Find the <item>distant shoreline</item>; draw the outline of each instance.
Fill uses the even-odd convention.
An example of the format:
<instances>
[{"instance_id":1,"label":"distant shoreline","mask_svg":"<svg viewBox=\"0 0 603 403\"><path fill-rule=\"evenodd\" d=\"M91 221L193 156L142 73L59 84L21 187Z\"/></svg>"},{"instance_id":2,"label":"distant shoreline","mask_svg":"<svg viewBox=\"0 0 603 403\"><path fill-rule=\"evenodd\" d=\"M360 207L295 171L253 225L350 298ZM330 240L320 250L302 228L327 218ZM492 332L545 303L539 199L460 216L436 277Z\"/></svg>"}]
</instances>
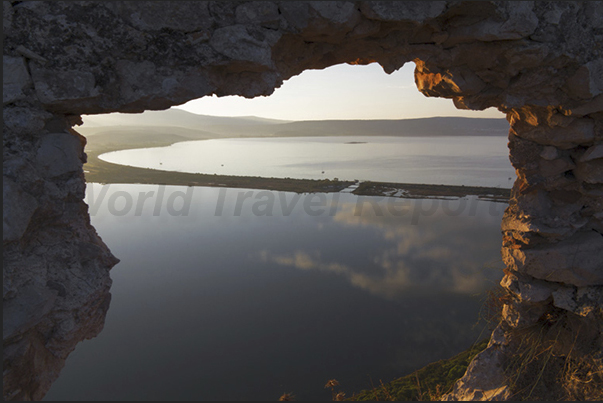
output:
<instances>
[{"instance_id":1,"label":"distant shoreline","mask_svg":"<svg viewBox=\"0 0 603 403\"><path fill-rule=\"evenodd\" d=\"M133 184L152 184L163 185L243 188L293 192L300 193L322 193L339 192L353 185L359 185L356 189L350 192L355 195L395 197L404 198L447 198L454 197L458 198L473 195L485 200L506 203L510 196L510 189L486 187L378 182L369 181L361 182L323 179L319 180L283 178L273 178L186 173L134 167L109 163L98 158L102 154L113 151L138 148L160 147L180 142L174 139L148 143L135 142L120 144L95 144L94 139L88 138L92 149L87 152L88 161L84 166L86 182Z\"/></svg>"},{"instance_id":2,"label":"distant shoreline","mask_svg":"<svg viewBox=\"0 0 603 403\"><path fill-rule=\"evenodd\" d=\"M86 152L89 160L84 166L86 182L222 187L260 189L304 193L345 191L358 195L410 198L446 198L473 195L488 200L506 202L510 196L510 189L485 187L375 182L361 182L323 179L319 180L184 173L119 165L100 160L97 156L109 152L129 149L163 147L186 141L234 138L255 138L340 136L349 144L365 143L349 136L372 134L378 135L414 137L451 136L457 135L470 136L497 136L508 131L508 123L502 119L432 118L397 120L331 121L313 121L287 122L254 118L232 118L197 115L180 110L171 109L164 111L150 111L140 114L116 114L99 117L90 116L85 118L86 124L77 130L87 137Z\"/></svg>"}]
</instances>

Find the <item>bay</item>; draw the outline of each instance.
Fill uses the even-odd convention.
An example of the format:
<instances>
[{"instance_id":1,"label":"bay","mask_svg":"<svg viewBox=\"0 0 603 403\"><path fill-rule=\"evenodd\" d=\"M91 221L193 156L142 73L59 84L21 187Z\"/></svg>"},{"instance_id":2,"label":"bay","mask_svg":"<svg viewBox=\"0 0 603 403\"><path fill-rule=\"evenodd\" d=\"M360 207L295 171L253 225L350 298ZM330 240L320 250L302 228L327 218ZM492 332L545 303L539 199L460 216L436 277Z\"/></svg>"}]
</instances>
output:
<instances>
[{"instance_id":1,"label":"bay","mask_svg":"<svg viewBox=\"0 0 603 403\"><path fill-rule=\"evenodd\" d=\"M336 378L347 395L400 376L434 361L454 355L488 334L479 318L485 293L502 278L500 221L506 205L468 197L456 200L379 198L340 193L324 194L301 194L243 189L90 183L86 200L91 206L91 223L121 262L112 270L112 300L103 332L96 338L79 344L44 400L277 400L282 393L292 392L298 400L331 400L330 390L323 388L327 380Z\"/></svg>"},{"instance_id":2,"label":"bay","mask_svg":"<svg viewBox=\"0 0 603 403\"><path fill-rule=\"evenodd\" d=\"M242 176L250 176L307 179L330 179L391 182L496 187L511 188L516 174L508 159L507 138L502 136L481 137L475 136L407 137L383 136L332 136L328 137L252 138L218 139L181 142L165 147L125 150L102 154L99 158L107 162L138 167L182 172Z\"/></svg>"}]
</instances>

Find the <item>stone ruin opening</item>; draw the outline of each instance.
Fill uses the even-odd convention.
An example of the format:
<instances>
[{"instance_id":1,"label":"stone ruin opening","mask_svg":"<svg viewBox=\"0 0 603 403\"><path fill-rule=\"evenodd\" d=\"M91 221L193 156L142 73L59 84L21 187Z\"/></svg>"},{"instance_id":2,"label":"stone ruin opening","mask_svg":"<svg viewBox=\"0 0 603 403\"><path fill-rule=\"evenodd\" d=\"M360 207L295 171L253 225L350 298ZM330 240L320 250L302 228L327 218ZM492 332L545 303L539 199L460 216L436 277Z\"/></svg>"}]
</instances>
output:
<instances>
[{"instance_id":1,"label":"stone ruin opening","mask_svg":"<svg viewBox=\"0 0 603 403\"><path fill-rule=\"evenodd\" d=\"M506 113L511 127L509 135L510 159L518 175L503 223L503 260L507 267L502 284L506 289L501 324L493 334L490 344L475 360L448 399L508 398L518 391L500 369L518 350L516 334L535 325L559 329L555 357L601 357L603 256L599 253L603 244L603 61L600 44L603 39L602 2L260 2L102 2L72 3L3 1L4 65L3 243L4 391L4 399L42 399L78 340L93 337L101 330L109 301L109 269L117 262L91 226L83 199L84 185L82 167L84 139L70 129L80 122L79 115L164 109L207 94L255 96L269 94L285 79L308 68L321 68L342 62L379 63L389 73L412 59L419 60L415 77L419 91L428 96L452 98L457 108L482 109L493 106ZM544 397L550 392L570 393L554 380L545 390L535 389Z\"/></svg>"},{"instance_id":2,"label":"stone ruin opening","mask_svg":"<svg viewBox=\"0 0 603 403\"><path fill-rule=\"evenodd\" d=\"M149 188L139 189L149 195L148 199L135 191L126 194L127 189L116 190L117 193L113 193L113 189L110 189L108 193L104 194L103 190L95 190L92 198L89 193L87 202L89 206L88 210L92 219L92 223L103 240L110 248L117 257L122 260L122 264L126 263L125 267L131 267L129 264L125 262L127 254L119 247L119 242L115 242L115 236L112 237L112 232L102 232L107 229L107 224L98 226L94 223L94 219L97 214L99 214L99 205L108 204L108 209L111 214L119 217L123 217L123 222L133 215L135 216L141 214L145 207L147 208L152 207L156 209L158 200L158 188L156 185L153 189ZM74 366L79 369L75 372L84 371L86 366L82 367L82 362L87 360L82 360L82 354L87 354L90 362L93 362L95 356L90 352L90 345L88 345L87 353L82 353L82 350L79 351L76 360L71 362L72 367L69 368L70 363L61 375L63 379L59 379L55 384L49 395L52 398L57 398L58 389L60 391L66 388L66 383L65 379L71 379L71 382L75 384L86 383L76 378L74 380ZM88 143L86 146L86 150L88 157L88 161L84 168L87 178L89 173L86 169L90 169L90 165L91 159L95 158L99 155L97 146L99 145L93 141L95 137L101 135L97 133L90 135L79 127L76 129L88 138ZM162 208L160 215L164 214L168 216L179 216L182 207L177 203L182 199L178 199L176 203L178 205L174 208L173 200L169 191L162 199L164 202L159 204ZM451 355L462 348L465 348L465 344L468 345L474 341L474 337L468 337L464 344L459 347L458 334L455 338L455 343L456 349L448 348L454 352L439 355L442 356ZM115 310L118 309L116 305L123 301L118 298L122 298L119 292L112 291L112 301L113 319L115 316ZM106 337L108 332L113 332L113 337L115 340L115 318L113 320L109 329L109 322L106 323L103 335ZM252 206L263 203L265 200L258 201L253 199L246 199L243 203L247 209ZM322 265L323 269L328 265L324 263L310 262L311 256L306 254L297 257L302 258L306 258L305 264L309 264L312 263L318 266ZM114 283L113 288L114 291L118 282L123 282L124 278L116 274L113 270L112 278ZM113 179L108 177L104 180L100 180L101 183L122 183L118 176ZM280 198L276 200L274 211L275 209L275 215L279 215L282 208L283 207L280 202ZM365 213L366 212L371 213L373 207L369 204L365 205L363 203L356 206L361 206ZM226 208L226 214L236 214L237 207L236 206L232 209ZM206 196L201 199L202 201L212 204L216 201ZM461 213L466 213L467 207L460 210L454 208L455 212L454 215ZM282 260L287 258L279 254L279 256L272 256L272 260ZM491 272L501 273L502 266L495 269L488 270ZM493 240L497 246L500 244L500 239ZM196 205L201 204L200 202L193 202L192 204L194 209ZM304 201L298 201L297 205L304 205ZM502 213L502 207L497 209L498 214ZM500 144L506 151L506 140L504 144ZM328 195L327 200L333 199L332 195ZM91 180L88 182L100 182L97 178L96 180ZM289 200L289 206L294 206L293 202ZM500 227L500 215L499 216L497 225ZM416 216L417 221L422 221L423 219ZM472 254L477 252L477 250L469 252L469 251L466 252ZM124 285L120 284L120 290L123 290ZM122 232L127 232L126 225ZM424 98L430 102L434 100L432 99ZM86 117L83 117L85 124L87 123ZM498 282L500 278L490 281ZM114 185L103 185L103 188L107 186L116 186ZM450 100L443 100L443 102L450 102ZM178 276L179 274L175 272L174 276ZM120 370L125 372L124 368L120 368ZM506 163L508 164L508 160L505 156ZM123 136L126 136L127 132L124 132ZM121 196L115 198L119 193ZM411 64L414 70L414 63ZM469 292L466 289L462 292ZM381 72L380 73L385 76L385 73ZM141 143L140 147L145 147ZM229 190L229 195L233 192ZM449 208L447 203L445 208ZM431 211L431 207L426 209ZM391 219L396 219L394 215ZM137 357L133 353L132 357ZM476 313L475 320L477 320L477 315ZM360 67L352 67L356 69ZM386 214L389 210L385 210ZM143 249L140 249L142 254ZM135 359L134 359L134 361L140 361ZM508 127L505 131L508 131ZM167 206L167 212L165 209ZM136 225L134 222L132 225ZM118 239L124 239L123 237ZM460 252L459 255L463 255ZM100 345L106 345L105 343ZM124 365L125 368L128 365ZM127 169L127 167L122 168ZM426 215L431 216L431 214ZM153 232L152 230L148 232Z\"/></svg>"}]
</instances>

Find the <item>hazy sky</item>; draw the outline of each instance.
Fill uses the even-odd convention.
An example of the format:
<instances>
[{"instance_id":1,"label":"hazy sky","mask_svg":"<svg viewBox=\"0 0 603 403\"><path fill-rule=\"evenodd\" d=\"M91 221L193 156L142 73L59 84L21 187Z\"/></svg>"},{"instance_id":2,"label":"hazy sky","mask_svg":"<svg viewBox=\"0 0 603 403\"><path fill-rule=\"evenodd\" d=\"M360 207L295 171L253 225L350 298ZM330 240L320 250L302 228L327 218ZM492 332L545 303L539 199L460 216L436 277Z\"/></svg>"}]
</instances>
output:
<instances>
[{"instance_id":1,"label":"hazy sky","mask_svg":"<svg viewBox=\"0 0 603 403\"><path fill-rule=\"evenodd\" d=\"M236 96L218 97L207 97L192 101L177 107L198 114L221 116L254 116L290 120L351 119L399 119L441 116L487 117L504 118L504 114L493 108L483 111L456 110L451 99L427 98L418 91L414 82L414 63L410 62L388 76L377 63L364 66L341 64L321 70L307 70L289 79L269 97L259 97L251 99Z\"/></svg>"}]
</instances>

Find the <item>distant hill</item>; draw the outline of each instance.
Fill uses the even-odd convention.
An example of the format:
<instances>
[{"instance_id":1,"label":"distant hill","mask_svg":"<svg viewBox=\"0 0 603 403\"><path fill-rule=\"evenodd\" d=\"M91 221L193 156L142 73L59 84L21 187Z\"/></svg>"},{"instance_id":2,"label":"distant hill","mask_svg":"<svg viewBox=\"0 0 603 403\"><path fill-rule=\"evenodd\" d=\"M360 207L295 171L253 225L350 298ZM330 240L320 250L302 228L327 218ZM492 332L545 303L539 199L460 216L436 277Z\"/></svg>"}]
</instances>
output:
<instances>
[{"instance_id":1,"label":"distant hill","mask_svg":"<svg viewBox=\"0 0 603 403\"><path fill-rule=\"evenodd\" d=\"M80 128L93 131L97 128L110 126L131 127L151 126L156 127L179 127L194 130L206 130L207 127L219 125L238 126L266 125L273 124L287 123L290 121L261 118L252 116L246 117L223 117L195 114L182 110L173 108L163 111L147 111L137 114L132 114L116 113L101 115L87 115L83 116L84 125Z\"/></svg>"},{"instance_id":2,"label":"distant hill","mask_svg":"<svg viewBox=\"0 0 603 403\"><path fill-rule=\"evenodd\" d=\"M125 114L117 113L105 115L88 115L83 117L84 125L76 129L86 136L105 135L112 132L124 133L134 130L139 134L147 131L156 135L160 132L168 134L185 134L186 138L257 137L329 136L501 136L507 136L509 125L505 119L494 119L451 117L440 117L413 119L387 120L347 120L287 121L250 116L242 117L221 117L195 114L178 109L171 109L164 111L149 111L139 114Z\"/></svg>"},{"instance_id":3,"label":"distant hill","mask_svg":"<svg viewBox=\"0 0 603 403\"><path fill-rule=\"evenodd\" d=\"M394 120L340 120L306 121L294 122L272 126L273 134L279 136L298 136L302 135L325 136L337 136L341 135L348 136L354 135L377 136L507 136L510 124L504 119L494 119L451 117L434 117L430 118Z\"/></svg>"}]
</instances>

